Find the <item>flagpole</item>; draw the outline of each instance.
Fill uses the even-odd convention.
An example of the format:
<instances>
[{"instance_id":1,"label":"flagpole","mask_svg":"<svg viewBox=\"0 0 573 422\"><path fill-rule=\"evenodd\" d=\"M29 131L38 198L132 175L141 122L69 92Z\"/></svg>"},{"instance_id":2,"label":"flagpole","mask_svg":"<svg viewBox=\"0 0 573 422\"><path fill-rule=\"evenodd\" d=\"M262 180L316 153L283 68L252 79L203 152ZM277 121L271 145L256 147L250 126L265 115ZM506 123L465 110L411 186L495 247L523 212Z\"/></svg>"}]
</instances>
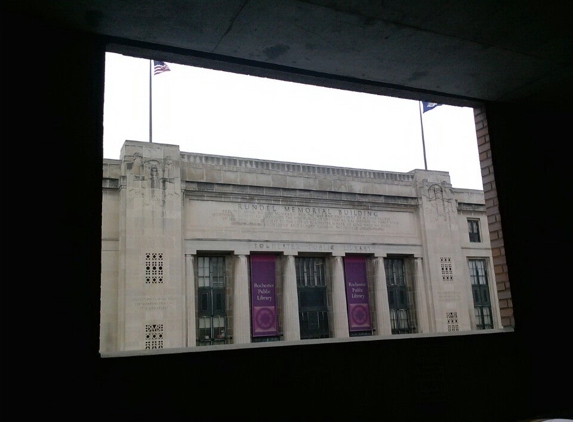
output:
<instances>
[{"instance_id":1,"label":"flagpole","mask_svg":"<svg viewBox=\"0 0 573 422\"><path fill-rule=\"evenodd\" d=\"M150 60L149 82L149 142L152 143L152 86L153 64L153 60Z\"/></svg>"},{"instance_id":2,"label":"flagpole","mask_svg":"<svg viewBox=\"0 0 573 422\"><path fill-rule=\"evenodd\" d=\"M419 110L420 118L421 130L423 149L423 154L424 158L425 170L428 170L427 165L426 155L426 151L424 135L423 121L422 112L422 103L423 102L419 101Z\"/></svg>"}]
</instances>

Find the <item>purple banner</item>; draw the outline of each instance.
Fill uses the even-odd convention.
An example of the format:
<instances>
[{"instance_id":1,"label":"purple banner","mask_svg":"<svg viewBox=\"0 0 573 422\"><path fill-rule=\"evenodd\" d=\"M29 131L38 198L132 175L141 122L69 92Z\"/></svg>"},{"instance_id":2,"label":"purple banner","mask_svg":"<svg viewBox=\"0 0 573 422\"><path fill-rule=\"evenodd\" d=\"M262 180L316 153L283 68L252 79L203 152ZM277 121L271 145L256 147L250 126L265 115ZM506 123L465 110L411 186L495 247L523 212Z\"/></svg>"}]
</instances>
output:
<instances>
[{"instance_id":1,"label":"purple banner","mask_svg":"<svg viewBox=\"0 0 573 422\"><path fill-rule=\"evenodd\" d=\"M276 301L275 255L250 255L251 271L251 293L252 299L251 303L252 317L252 333L253 337L275 336L279 334L278 331Z\"/></svg>"},{"instance_id":2,"label":"purple banner","mask_svg":"<svg viewBox=\"0 0 573 422\"><path fill-rule=\"evenodd\" d=\"M366 268L367 258L362 256L344 256L345 270L345 278L349 325L349 329L351 332L371 330L371 325L368 288L366 272Z\"/></svg>"}]
</instances>

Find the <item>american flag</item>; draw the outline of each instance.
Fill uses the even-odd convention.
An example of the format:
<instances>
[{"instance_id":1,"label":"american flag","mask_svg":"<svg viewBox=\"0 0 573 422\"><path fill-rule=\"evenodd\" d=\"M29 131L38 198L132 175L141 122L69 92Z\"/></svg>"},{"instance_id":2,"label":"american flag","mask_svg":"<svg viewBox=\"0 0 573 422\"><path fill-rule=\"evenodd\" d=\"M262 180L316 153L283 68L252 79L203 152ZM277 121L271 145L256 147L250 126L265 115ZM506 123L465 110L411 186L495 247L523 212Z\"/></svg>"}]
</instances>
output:
<instances>
[{"instance_id":1,"label":"american flag","mask_svg":"<svg viewBox=\"0 0 573 422\"><path fill-rule=\"evenodd\" d=\"M154 60L154 75L157 75L167 71L170 71L170 69L166 63L162 61L160 61Z\"/></svg>"}]
</instances>

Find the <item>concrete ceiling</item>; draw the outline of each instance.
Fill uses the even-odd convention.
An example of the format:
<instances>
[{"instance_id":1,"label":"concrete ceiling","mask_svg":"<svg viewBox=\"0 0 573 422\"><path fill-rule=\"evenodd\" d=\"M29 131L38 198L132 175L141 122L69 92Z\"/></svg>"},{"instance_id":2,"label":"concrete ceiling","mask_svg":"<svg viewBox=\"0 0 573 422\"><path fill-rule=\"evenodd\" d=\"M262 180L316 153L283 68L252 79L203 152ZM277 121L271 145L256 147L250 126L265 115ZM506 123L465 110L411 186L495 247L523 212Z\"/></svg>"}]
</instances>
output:
<instances>
[{"instance_id":1,"label":"concrete ceiling","mask_svg":"<svg viewBox=\"0 0 573 422\"><path fill-rule=\"evenodd\" d=\"M573 15L569 2L480 0L472 1L435 0L431 1L271 0L5 0L5 7L68 27L103 35L114 41L115 50L145 56L145 48L161 50L155 58L251 73L260 66L263 75L320 84L321 79L330 81L323 84L352 89L353 85L371 86L365 91L422 99L439 99L442 93L453 104L476 101L498 101L528 103L565 103L573 94ZM122 50L124 43L138 48Z\"/></svg>"}]
</instances>

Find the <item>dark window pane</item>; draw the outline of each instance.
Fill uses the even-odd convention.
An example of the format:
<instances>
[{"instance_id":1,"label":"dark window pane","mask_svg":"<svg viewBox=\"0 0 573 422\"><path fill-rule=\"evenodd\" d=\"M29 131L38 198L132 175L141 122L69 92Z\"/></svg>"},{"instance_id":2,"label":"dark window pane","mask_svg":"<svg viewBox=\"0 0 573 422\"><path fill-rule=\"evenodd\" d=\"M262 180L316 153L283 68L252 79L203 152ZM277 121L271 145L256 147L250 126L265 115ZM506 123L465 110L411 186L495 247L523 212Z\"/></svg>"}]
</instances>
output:
<instances>
[{"instance_id":1,"label":"dark window pane","mask_svg":"<svg viewBox=\"0 0 573 422\"><path fill-rule=\"evenodd\" d=\"M200 297L199 303L200 301L199 311L202 313L209 313L210 309L210 299L209 301L210 296L208 292L202 292L199 297Z\"/></svg>"},{"instance_id":2,"label":"dark window pane","mask_svg":"<svg viewBox=\"0 0 573 422\"><path fill-rule=\"evenodd\" d=\"M203 256L198 258L197 263L197 278L199 290L199 313L201 317L198 322L199 326L198 333L198 340L200 345L205 345L226 343L226 296L225 287L226 283L225 266L225 257L213 257Z\"/></svg>"},{"instance_id":3,"label":"dark window pane","mask_svg":"<svg viewBox=\"0 0 573 422\"><path fill-rule=\"evenodd\" d=\"M214 307L214 314L218 314L223 312L225 311L224 300L224 293L222 292L215 292L214 295L215 300Z\"/></svg>"},{"instance_id":4,"label":"dark window pane","mask_svg":"<svg viewBox=\"0 0 573 422\"><path fill-rule=\"evenodd\" d=\"M325 289L321 288L310 288L299 291L300 301L300 306L303 308L323 308L326 306L325 297Z\"/></svg>"},{"instance_id":5,"label":"dark window pane","mask_svg":"<svg viewBox=\"0 0 573 422\"><path fill-rule=\"evenodd\" d=\"M470 242L481 242L479 227L479 221L477 220L468 220L468 227Z\"/></svg>"},{"instance_id":6,"label":"dark window pane","mask_svg":"<svg viewBox=\"0 0 573 422\"><path fill-rule=\"evenodd\" d=\"M472 287L472 294L474 302L476 321L476 329L489 329L493 328L493 322L491 316L491 305L488 281L486 267L486 259L472 259L468 261L470 272L470 276Z\"/></svg>"},{"instance_id":7,"label":"dark window pane","mask_svg":"<svg viewBox=\"0 0 573 422\"><path fill-rule=\"evenodd\" d=\"M299 309L299 316L301 335L302 339L329 337L328 318L328 314L326 294L325 259L316 257L296 257L295 262L298 289Z\"/></svg>"},{"instance_id":8,"label":"dark window pane","mask_svg":"<svg viewBox=\"0 0 573 422\"><path fill-rule=\"evenodd\" d=\"M392 333L397 334L415 332L415 317L410 308L409 286L406 278L405 263L404 259L400 258L387 258L383 261L386 272L386 276Z\"/></svg>"},{"instance_id":9,"label":"dark window pane","mask_svg":"<svg viewBox=\"0 0 573 422\"><path fill-rule=\"evenodd\" d=\"M402 307L407 306L406 292L403 290L401 290L400 293L400 306Z\"/></svg>"}]
</instances>

